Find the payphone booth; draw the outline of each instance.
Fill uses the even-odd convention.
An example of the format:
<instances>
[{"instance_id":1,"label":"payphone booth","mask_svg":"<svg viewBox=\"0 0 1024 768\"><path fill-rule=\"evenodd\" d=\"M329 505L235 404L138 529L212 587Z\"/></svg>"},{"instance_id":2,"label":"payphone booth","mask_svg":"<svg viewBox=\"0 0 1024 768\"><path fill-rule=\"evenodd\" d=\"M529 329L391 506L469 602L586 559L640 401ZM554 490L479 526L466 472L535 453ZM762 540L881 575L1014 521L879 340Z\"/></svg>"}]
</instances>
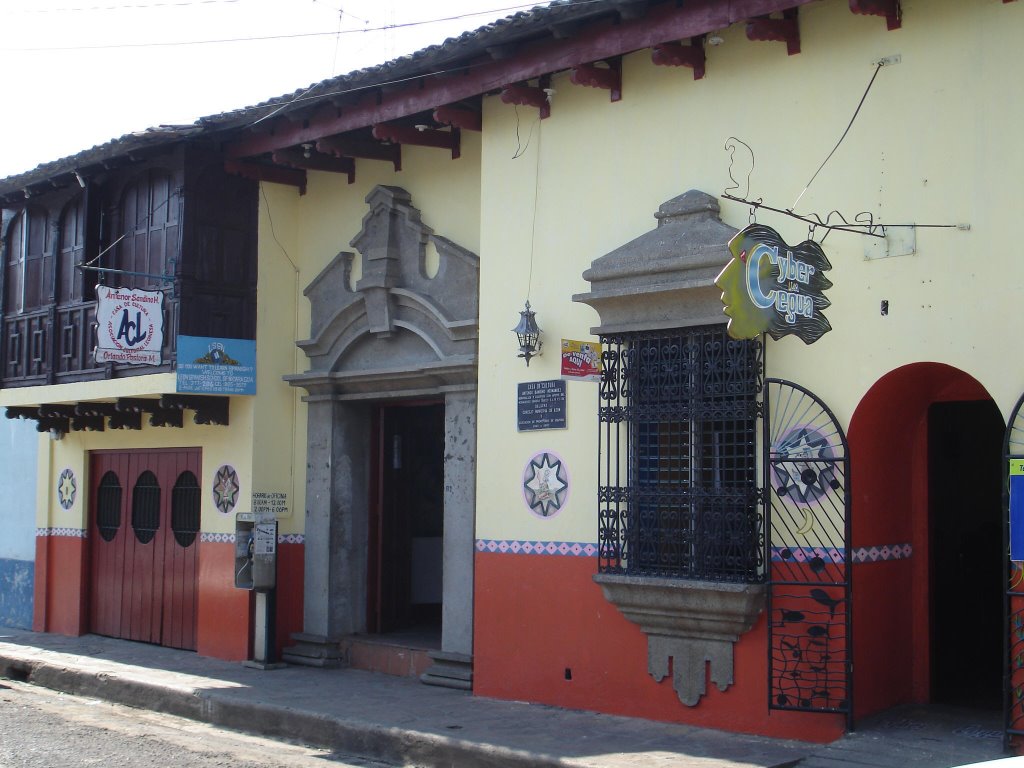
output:
<instances>
[{"instance_id":1,"label":"payphone booth","mask_svg":"<svg viewBox=\"0 0 1024 768\"><path fill-rule=\"evenodd\" d=\"M274 646L275 628L275 606L277 534L277 518L258 518L251 512L236 513L235 550L235 587L256 592L254 627L254 658L245 665L263 669L273 669L284 665L276 663Z\"/></svg>"}]
</instances>

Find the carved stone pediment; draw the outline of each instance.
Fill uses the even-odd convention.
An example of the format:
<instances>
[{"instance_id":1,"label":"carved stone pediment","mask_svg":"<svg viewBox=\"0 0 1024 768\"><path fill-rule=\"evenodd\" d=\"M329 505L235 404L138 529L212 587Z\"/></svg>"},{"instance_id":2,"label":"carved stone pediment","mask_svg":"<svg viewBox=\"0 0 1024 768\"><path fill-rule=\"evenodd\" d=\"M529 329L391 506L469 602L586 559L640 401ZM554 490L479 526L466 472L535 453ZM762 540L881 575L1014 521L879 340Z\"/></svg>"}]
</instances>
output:
<instances>
[{"instance_id":1,"label":"carved stone pediment","mask_svg":"<svg viewBox=\"0 0 1024 768\"><path fill-rule=\"evenodd\" d=\"M592 285L589 293L574 295L573 300L590 305L599 312L601 324L590 330L596 335L635 331L685 327L725 322L719 289L714 285L714 280L731 257L727 243L738 230L723 223L719 216L720 209L717 199L699 190L691 190L662 204L655 216L658 222L656 228L595 260L583 276Z\"/></svg>"},{"instance_id":2,"label":"carved stone pediment","mask_svg":"<svg viewBox=\"0 0 1024 768\"><path fill-rule=\"evenodd\" d=\"M479 257L436 233L422 221L421 212L411 204L411 195L401 187L376 186L365 199L370 209L364 217L362 229L349 243L362 254L362 275L353 287L352 272L355 254L343 250L304 290L311 303L311 338L297 343L310 359L311 371L287 378L292 384L339 395L364 396L394 392L429 391L474 383L477 354ZM438 269L432 277L427 270L428 249L437 249Z\"/></svg>"}]
</instances>

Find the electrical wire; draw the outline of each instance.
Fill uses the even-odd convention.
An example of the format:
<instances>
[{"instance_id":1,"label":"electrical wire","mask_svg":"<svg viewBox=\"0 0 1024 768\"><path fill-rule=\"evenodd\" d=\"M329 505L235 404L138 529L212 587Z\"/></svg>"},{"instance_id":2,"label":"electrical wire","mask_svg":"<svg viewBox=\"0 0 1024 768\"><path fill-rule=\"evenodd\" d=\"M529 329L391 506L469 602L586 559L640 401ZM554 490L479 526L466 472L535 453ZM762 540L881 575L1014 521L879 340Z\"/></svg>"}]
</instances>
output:
<instances>
[{"instance_id":1,"label":"electrical wire","mask_svg":"<svg viewBox=\"0 0 1024 768\"><path fill-rule=\"evenodd\" d=\"M94 11L129 10L145 10L166 7L181 7L201 5L226 4L237 4L241 0L189 0L169 1L165 0L161 2L126 4L95 6L46 8L5 9L6 12L41 14L46 13L83 12Z\"/></svg>"},{"instance_id":2,"label":"electrical wire","mask_svg":"<svg viewBox=\"0 0 1024 768\"><path fill-rule=\"evenodd\" d=\"M885 64L880 61L876 66L876 68L860 100L854 113L841 137L834 147L805 186L789 210L795 210L803 196L825 166L836 152L851 129L869 93L878 73Z\"/></svg>"},{"instance_id":3,"label":"electrical wire","mask_svg":"<svg viewBox=\"0 0 1024 768\"><path fill-rule=\"evenodd\" d=\"M220 38L207 40L124 43L63 46L1 47L0 51L9 52L49 52L153 48L268 41L276 40L301 39L349 34L361 34L369 32L386 31L452 21L536 7L536 2L439 18L390 24L374 27L336 31L300 33L234 38ZM590 4L602 0L583 0L580 4Z\"/></svg>"}]
</instances>

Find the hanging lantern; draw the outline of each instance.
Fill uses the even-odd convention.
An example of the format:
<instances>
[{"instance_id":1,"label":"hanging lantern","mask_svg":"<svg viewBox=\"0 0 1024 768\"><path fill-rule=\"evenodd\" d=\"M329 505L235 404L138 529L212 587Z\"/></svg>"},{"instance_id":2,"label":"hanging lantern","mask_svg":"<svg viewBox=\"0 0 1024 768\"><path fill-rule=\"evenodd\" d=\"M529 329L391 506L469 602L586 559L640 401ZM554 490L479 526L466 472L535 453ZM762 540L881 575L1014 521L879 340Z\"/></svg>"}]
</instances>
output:
<instances>
[{"instance_id":1,"label":"hanging lantern","mask_svg":"<svg viewBox=\"0 0 1024 768\"><path fill-rule=\"evenodd\" d=\"M524 358L528 367L531 358L540 354L542 345L540 339L541 330L535 321L535 313L530 308L530 304L527 299L524 310L520 312L520 319L513 331L517 335L520 347L519 357Z\"/></svg>"}]
</instances>

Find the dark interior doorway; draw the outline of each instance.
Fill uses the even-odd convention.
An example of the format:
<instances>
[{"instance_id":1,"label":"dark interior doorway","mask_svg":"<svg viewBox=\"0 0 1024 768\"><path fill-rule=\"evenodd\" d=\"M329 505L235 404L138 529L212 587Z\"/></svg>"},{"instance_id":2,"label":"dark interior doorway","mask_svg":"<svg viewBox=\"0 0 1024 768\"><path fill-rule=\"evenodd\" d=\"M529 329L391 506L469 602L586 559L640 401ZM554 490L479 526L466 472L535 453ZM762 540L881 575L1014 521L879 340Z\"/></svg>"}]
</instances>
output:
<instances>
[{"instance_id":1,"label":"dark interior doorway","mask_svg":"<svg viewBox=\"0 0 1024 768\"><path fill-rule=\"evenodd\" d=\"M1002 683L1002 619L1003 567L1001 513L1002 443L1005 424L993 400L933 403L928 412L929 501L931 564L931 697L933 702L975 707L999 708Z\"/></svg>"},{"instance_id":2,"label":"dark interior doorway","mask_svg":"<svg viewBox=\"0 0 1024 768\"><path fill-rule=\"evenodd\" d=\"M380 406L375 413L374 467L368 584L368 629L371 633L422 632L439 632L441 621L444 500L444 406L436 402Z\"/></svg>"}]
</instances>

